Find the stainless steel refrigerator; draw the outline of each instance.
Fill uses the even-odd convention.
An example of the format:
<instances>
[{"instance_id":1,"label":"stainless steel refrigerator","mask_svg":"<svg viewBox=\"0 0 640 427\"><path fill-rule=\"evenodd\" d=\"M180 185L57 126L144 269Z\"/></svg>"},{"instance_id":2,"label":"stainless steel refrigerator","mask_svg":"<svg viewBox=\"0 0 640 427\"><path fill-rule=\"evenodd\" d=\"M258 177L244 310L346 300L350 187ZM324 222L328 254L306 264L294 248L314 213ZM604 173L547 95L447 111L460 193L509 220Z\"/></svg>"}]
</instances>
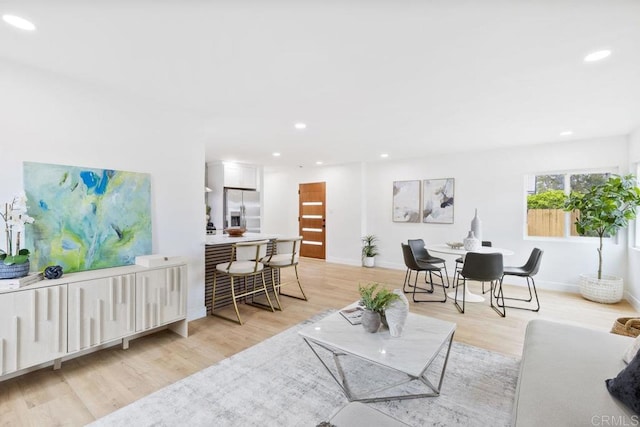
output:
<instances>
[{"instance_id":1,"label":"stainless steel refrigerator","mask_svg":"<svg viewBox=\"0 0 640 427\"><path fill-rule=\"evenodd\" d=\"M224 228L235 227L240 227L244 228L249 232L259 233L261 227L260 204L260 193L257 191L225 188L223 205L224 213Z\"/></svg>"}]
</instances>

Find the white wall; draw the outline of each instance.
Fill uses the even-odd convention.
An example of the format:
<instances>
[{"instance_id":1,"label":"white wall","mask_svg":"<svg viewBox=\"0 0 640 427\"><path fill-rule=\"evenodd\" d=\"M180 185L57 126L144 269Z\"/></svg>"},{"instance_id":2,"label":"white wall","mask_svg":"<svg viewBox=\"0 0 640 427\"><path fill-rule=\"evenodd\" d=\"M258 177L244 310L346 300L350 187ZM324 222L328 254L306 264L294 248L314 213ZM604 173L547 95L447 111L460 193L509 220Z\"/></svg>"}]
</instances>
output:
<instances>
[{"instance_id":1,"label":"white wall","mask_svg":"<svg viewBox=\"0 0 640 427\"><path fill-rule=\"evenodd\" d=\"M422 238L427 242L461 241L466 235L476 207L483 224L483 237L498 246L514 250L515 255L505 259L506 263L513 265L524 263L533 247L538 247L545 251L541 270L536 280L542 287L576 291L579 273L595 272L597 264L596 242L583 240L575 242L524 239L526 206L524 196L524 177L528 174L570 170L584 170L613 167L626 173L628 146L625 136L593 140L566 142L480 152L471 152L397 161L385 161L312 169L265 171L265 199L269 204L265 209L265 224L271 232L292 231L292 222L286 220L278 213L286 213L287 218L297 218L297 182L327 180L328 207L334 216L327 224L328 245L327 260L360 264L360 236L366 233L378 234L381 255L376 259L379 266L404 269L400 244L410 238ZM455 177L455 200L454 225L392 223L392 181ZM623 235L618 242L606 242L604 273L626 276L626 240ZM358 200L360 187L362 200Z\"/></svg>"},{"instance_id":2,"label":"white wall","mask_svg":"<svg viewBox=\"0 0 640 427\"><path fill-rule=\"evenodd\" d=\"M634 242L633 236L629 240L630 246L628 250L628 279L625 285L625 298L635 306L636 310L640 311L640 250L635 247L630 247L636 244L640 245L640 242ZM629 159L631 171L635 173L635 165L640 163L640 127L629 135ZM636 228L639 226L636 221Z\"/></svg>"},{"instance_id":3,"label":"white wall","mask_svg":"<svg viewBox=\"0 0 640 427\"><path fill-rule=\"evenodd\" d=\"M48 73L6 62L0 61L0 201L8 200L17 192L22 190L22 162L27 161L115 169L151 174L153 238L153 252L171 255L183 255L189 259L189 319L206 315L204 305L204 203L203 192L205 155L203 142L199 134L199 124L174 111L161 111L151 105Z\"/></svg>"},{"instance_id":4,"label":"white wall","mask_svg":"<svg viewBox=\"0 0 640 427\"><path fill-rule=\"evenodd\" d=\"M326 261L356 265L360 265L360 238L363 232L360 219L367 214L362 210L362 164L353 163L341 166L312 168L288 168L264 171L264 206L263 217L264 223L263 232L268 233L280 234L288 236L298 235L298 185L302 183L326 182Z\"/></svg>"}]
</instances>

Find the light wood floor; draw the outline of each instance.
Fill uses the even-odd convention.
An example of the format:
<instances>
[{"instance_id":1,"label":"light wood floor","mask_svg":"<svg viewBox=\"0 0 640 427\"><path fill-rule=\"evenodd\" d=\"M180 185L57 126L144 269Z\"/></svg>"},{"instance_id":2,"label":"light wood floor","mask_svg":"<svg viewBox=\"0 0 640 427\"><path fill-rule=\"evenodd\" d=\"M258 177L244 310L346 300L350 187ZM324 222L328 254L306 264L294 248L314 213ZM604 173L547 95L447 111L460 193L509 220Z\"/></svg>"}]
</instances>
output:
<instances>
[{"instance_id":1,"label":"light wood floor","mask_svg":"<svg viewBox=\"0 0 640 427\"><path fill-rule=\"evenodd\" d=\"M329 308L340 308L358 299L357 284L381 283L391 288L401 288L404 271L375 268L371 269L326 263L322 261L302 259L300 273L309 302L283 297L284 311L273 313L241 304L240 309L246 323L242 326L212 316L189 323L189 338L185 339L168 331L163 331L132 341L128 351L114 347L64 362L61 370L43 369L0 383L0 426L31 426L84 425L159 389L251 346ZM465 314L459 314L452 302L411 304L411 311L458 323L455 340L516 357L521 354L526 323L531 319L542 318L571 322L608 331L618 316L638 315L628 303L605 305L586 301L578 295L539 290L542 309L539 313L519 310L508 310L506 319L499 317L489 306L488 302L467 305ZM523 288L505 287L511 295L522 292ZM479 294L480 284L472 284L472 291ZM285 279L291 275L285 272Z\"/></svg>"}]
</instances>

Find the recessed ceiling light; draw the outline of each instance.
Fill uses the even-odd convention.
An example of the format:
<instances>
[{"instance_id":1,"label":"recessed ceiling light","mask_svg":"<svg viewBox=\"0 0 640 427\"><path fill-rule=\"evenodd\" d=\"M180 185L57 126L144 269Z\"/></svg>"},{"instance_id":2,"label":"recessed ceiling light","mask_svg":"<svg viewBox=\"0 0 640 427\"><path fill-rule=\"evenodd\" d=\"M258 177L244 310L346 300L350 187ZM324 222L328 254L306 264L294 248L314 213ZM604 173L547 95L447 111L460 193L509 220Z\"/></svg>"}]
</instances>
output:
<instances>
[{"instance_id":1,"label":"recessed ceiling light","mask_svg":"<svg viewBox=\"0 0 640 427\"><path fill-rule=\"evenodd\" d=\"M316 163L315 161L316 165L321 165L324 163L321 161L316 161Z\"/></svg>"},{"instance_id":2,"label":"recessed ceiling light","mask_svg":"<svg viewBox=\"0 0 640 427\"><path fill-rule=\"evenodd\" d=\"M13 15L5 14L1 17L6 23L15 27L27 31L33 31L37 28L33 23L23 18Z\"/></svg>"},{"instance_id":3,"label":"recessed ceiling light","mask_svg":"<svg viewBox=\"0 0 640 427\"><path fill-rule=\"evenodd\" d=\"M271 154L275 157L278 157L282 154L278 152L275 152Z\"/></svg>"},{"instance_id":4,"label":"recessed ceiling light","mask_svg":"<svg viewBox=\"0 0 640 427\"><path fill-rule=\"evenodd\" d=\"M573 131L569 130L564 131L560 132L560 136L569 136L573 134Z\"/></svg>"},{"instance_id":5,"label":"recessed ceiling light","mask_svg":"<svg viewBox=\"0 0 640 427\"><path fill-rule=\"evenodd\" d=\"M611 51L609 50L600 50L598 51L592 52L585 56L584 61L585 62L594 62L599 61L606 58L611 55Z\"/></svg>"},{"instance_id":6,"label":"recessed ceiling light","mask_svg":"<svg viewBox=\"0 0 640 427\"><path fill-rule=\"evenodd\" d=\"M379 157L383 158L387 158L390 156L386 153L384 153L379 155L381 156Z\"/></svg>"},{"instance_id":7,"label":"recessed ceiling light","mask_svg":"<svg viewBox=\"0 0 640 427\"><path fill-rule=\"evenodd\" d=\"M308 126L304 123L297 123L293 126L297 129L302 130L300 129L304 129Z\"/></svg>"}]
</instances>

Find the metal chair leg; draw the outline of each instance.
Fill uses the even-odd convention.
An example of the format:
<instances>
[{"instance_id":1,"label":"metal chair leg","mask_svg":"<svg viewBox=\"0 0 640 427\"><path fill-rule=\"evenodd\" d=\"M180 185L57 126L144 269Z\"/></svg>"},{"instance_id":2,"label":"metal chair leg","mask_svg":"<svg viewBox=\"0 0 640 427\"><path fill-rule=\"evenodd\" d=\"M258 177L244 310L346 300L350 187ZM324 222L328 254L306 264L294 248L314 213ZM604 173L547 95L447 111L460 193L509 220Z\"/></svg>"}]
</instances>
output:
<instances>
[{"instance_id":1,"label":"metal chair leg","mask_svg":"<svg viewBox=\"0 0 640 427\"><path fill-rule=\"evenodd\" d=\"M530 276L524 276L527 281L527 283L529 294L529 299L523 298L503 297L503 304L501 307L505 307L530 311L537 312L540 310L540 305L538 296L535 284L534 278ZM507 305L504 305L504 300L511 300L515 301L532 302L534 295L536 302L536 308L532 308ZM533 287L533 292L532 294L531 287Z\"/></svg>"},{"instance_id":2,"label":"metal chair leg","mask_svg":"<svg viewBox=\"0 0 640 427\"><path fill-rule=\"evenodd\" d=\"M446 263L445 261L443 264L443 266L447 282L446 286L444 287L449 288L450 286L450 282L447 268Z\"/></svg>"},{"instance_id":3,"label":"metal chair leg","mask_svg":"<svg viewBox=\"0 0 640 427\"><path fill-rule=\"evenodd\" d=\"M261 272L261 277L263 286L262 287L265 293L267 300L272 312L276 311L275 310L271 301L266 285L266 283L264 275L264 271ZM255 281L255 276L254 279Z\"/></svg>"},{"instance_id":4,"label":"metal chair leg","mask_svg":"<svg viewBox=\"0 0 640 427\"><path fill-rule=\"evenodd\" d=\"M272 282L271 283L271 287L275 297L276 301L278 307L276 308L281 311L282 311L282 307L281 303L279 299L280 285L280 281L276 286L275 268L272 268L271 273Z\"/></svg>"},{"instance_id":5,"label":"metal chair leg","mask_svg":"<svg viewBox=\"0 0 640 427\"><path fill-rule=\"evenodd\" d=\"M494 281L497 283L491 282L492 286L490 296L490 306L502 317L506 317L506 309L504 303L504 299L502 285L502 278L498 281ZM494 286L499 287L497 294L496 301L496 305L493 304ZM502 299L502 304L499 303L499 299ZM502 308L502 311L499 309Z\"/></svg>"},{"instance_id":6,"label":"metal chair leg","mask_svg":"<svg viewBox=\"0 0 640 427\"><path fill-rule=\"evenodd\" d=\"M239 310L237 305L235 293L234 278L232 275L230 278L230 284L232 296L232 299L235 311L238 319L238 323L241 325L243 324L242 320L240 316ZM245 278L245 288L246 286L246 276Z\"/></svg>"},{"instance_id":7,"label":"metal chair leg","mask_svg":"<svg viewBox=\"0 0 640 427\"><path fill-rule=\"evenodd\" d=\"M430 290L423 289L423 291L422 292L418 291L417 293L416 289L422 289L422 288L417 287L417 273L416 276L416 283L413 292L413 301L417 303L426 302L439 302L443 303L447 301L446 289L443 276L442 274L442 270L439 270L436 274L436 272L432 270L427 270L429 271L425 271L425 281L427 272L429 273L429 282L431 286ZM416 300L415 295L420 293L428 293L430 294L434 293L435 288L433 282L433 275L439 278L442 286L444 296L444 300Z\"/></svg>"},{"instance_id":8,"label":"metal chair leg","mask_svg":"<svg viewBox=\"0 0 640 427\"><path fill-rule=\"evenodd\" d=\"M280 278L280 280L278 286L278 291L279 295L287 296L288 297L306 301L308 301L308 299L303 289L300 281L298 272L297 267L297 265L294 265L294 269L296 278L296 281L302 294L302 297L301 297L294 295L284 293L281 289L282 289L281 274L282 274L280 269L278 270Z\"/></svg>"},{"instance_id":9,"label":"metal chair leg","mask_svg":"<svg viewBox=\"0 0 640 427\"><path fill-rule=\"evenodd\" d=\"M411 275L412 269L411 271L408 267L405 274L405 276L403 286L403 291L404 293L408 293L412 290L409 289L409 290L406 289L407 285L411 288L410 279L411 281Z\"/></svg>"},{"instance_id":10,"label":"metal chair leg","mask_svg":"<svg viewBox=\"0 0 640 427\"><path fill-rule=\"evenodd\" d=\"M455 307L457 308L460 313L464 314L465 310L465 303L466 297L465 299L466 289L466 278L462 276L462 288L463 286L462 295L462 307L457 303L458 290L460 286L460 278L461 276L458 272L458 277L455 288L454 303Z\"/></svg>"},{"instance_id":11,"label":"metal chair leg","mask_svg":"<svg viewBox=\"0 0 640 427\"><path fill-rule=\"evenodd\" d=\"M304 299L306 301L308 300L300 282L297 266L296 264L294 267L294 268L296 279L297 282Z\"/></svg>"},{"instance_id":12,"label":"metal chair leg","mask_svg":"<svg viewBox=\"0 0 640 427\"><path fill-rule=\"evenodd\" d=\"M214 312L215 304L215 297L216 289L217 275L218 274L214 273L214 279L212 300L212 304L211 315L230 321L243 325L242 319L241 319L238 308L236 300L235 291L234 276L230 276L230 287L232 296L232 300L234 308L237 318L237 320L231 318Z\"/></svg>"}]
</instances>

